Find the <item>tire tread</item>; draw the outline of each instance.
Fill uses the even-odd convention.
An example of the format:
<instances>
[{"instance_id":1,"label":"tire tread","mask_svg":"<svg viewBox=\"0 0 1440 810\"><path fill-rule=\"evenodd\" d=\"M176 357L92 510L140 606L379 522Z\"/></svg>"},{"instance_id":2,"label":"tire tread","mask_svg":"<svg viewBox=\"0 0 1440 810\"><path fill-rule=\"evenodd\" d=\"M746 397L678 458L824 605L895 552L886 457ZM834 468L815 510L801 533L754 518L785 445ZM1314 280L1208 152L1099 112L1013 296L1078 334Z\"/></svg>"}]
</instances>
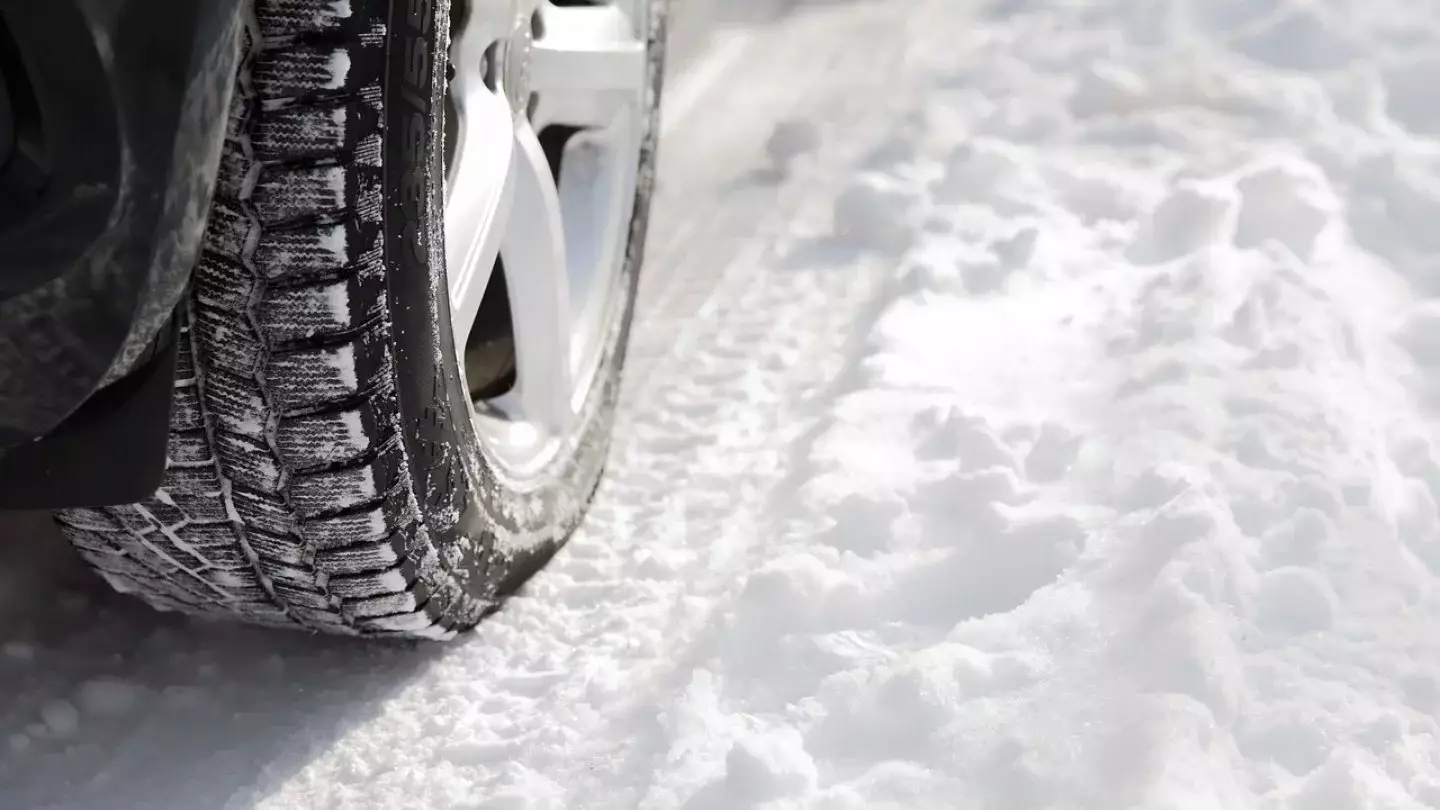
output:
<instances>
[{"instance_id":1,"label":"tire tread","mask_svg":"<svg viewBox=\"0 0 1440 810\"><path fill-rule=\"evenodd\" d=\"M438 601L420 577L421 561L433 566L436 556L418 516L398 429L380 227L380 59L365 50L384 48L383 25L354 15L368 4L341 0L255 0L248 24L217 189L182 333L166 480L157 495L145 503L101 509L71 509L57 514L63 530L82 556L116 588L140 596L159 608L289 627L362 635L442 636L472 622L486 606Z\"/></svg>"}]
</instances>

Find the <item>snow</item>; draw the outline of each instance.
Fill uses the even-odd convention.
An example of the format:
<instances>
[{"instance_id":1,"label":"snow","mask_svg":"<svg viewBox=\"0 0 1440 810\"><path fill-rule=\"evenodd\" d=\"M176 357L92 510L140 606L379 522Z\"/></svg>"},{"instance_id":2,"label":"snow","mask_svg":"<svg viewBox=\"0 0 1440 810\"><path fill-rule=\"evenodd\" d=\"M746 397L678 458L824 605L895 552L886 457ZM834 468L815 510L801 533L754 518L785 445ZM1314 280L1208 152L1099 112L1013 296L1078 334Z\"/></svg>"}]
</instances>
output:
<instances>
[{"instance_id":1,"label":"snow","mask_svg":"<svg viewBox=\"0 0 1440 810\"><path fill-rule=\"evenodd\" d=\"M80 714L77 708L66 700L54 700L43 705L40 712L41 718L44 724L43 730L57 737L67 737L75 734L80 722Z\"/></svg>"},{"instance_id":2,"label":"snow","mask_svg":"<svg viewBox=\"0 0 1440 810\"><path fill-rule=\"evenodd\" d=\"M0 646L0 653L9 658L17 660L23 660L27 661L33 659L36 651L32 645L22 642L10 641Z\"/></svg>"},{"instance_id":3,"label":"snow","mask_svg":"<svg viewBox=\"0 0 1440 810\"><path fill-rule=\"evenodd\" d=\"M348 81L351 65L351 60L349 52L345 50L335 50L328 59L327 70L329 76L327 83L328 88L336 89L344 87ZM338 182L343 183L343 179Z\"/></svg>"},{"instance_id":4,"label":"snow","mask_svg":"<svg viewBox=\"0 0 1440 810\"><path fill-rule=\"evenodd\" d=\"M80 599L70 609L36 608L25 583L0 580L0 681L16 698L0 712L0 806L90 808L772 808L1338 810L1440 808L1440 422L1440 236L1440 117L1432 89L1440 16L1429 4L1396 0L1015 0L978 7L947 0L809 4L761 28L719 38L734 82L707 82L684 118L667 118L669 150L694 161L669 175L701 219L721 223L760 209L771 219L705 240L703 224L657 230L657 301L637 329L634 368L610 466L589 520L544 576L471 638L424 650L379 649L159 618L44 567L33 577ZM711 204L689 186L744 151L757 183ZM754 141L716 140L737 103L741 92ZM743 231L749 240L710 265L697 260ZM880 63L847 68L866 39Z\"/></svg>"}]
</instances>

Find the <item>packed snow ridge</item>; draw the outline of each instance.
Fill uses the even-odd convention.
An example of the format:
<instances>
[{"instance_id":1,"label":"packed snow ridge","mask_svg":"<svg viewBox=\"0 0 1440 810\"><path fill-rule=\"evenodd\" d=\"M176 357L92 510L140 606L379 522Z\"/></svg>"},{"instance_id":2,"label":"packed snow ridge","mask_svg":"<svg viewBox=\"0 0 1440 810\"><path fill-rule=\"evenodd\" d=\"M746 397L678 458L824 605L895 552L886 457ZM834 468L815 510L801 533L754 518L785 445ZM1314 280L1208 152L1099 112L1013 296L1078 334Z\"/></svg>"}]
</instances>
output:
<instances>
[{"instance_id":1,"label":"packed snow ridge","mask_svg":"<svg viewBox=\"0 0 1440 810\"><path fill-rule=\"evenodd\" d=\"M237 768L258 760L256 785L217 776L241 808L760 808L1342 810L1440 808L1440 72L1440 6L1413 0L1015 0L961 12L957 0L896 0L883 15L911 15L918 101L854 162L835 168L848 127L781 123L767 153L785 187L807 192L786 233L717 294L717 303L634 398L591 521L533 589L468 641L423 659L316 652L237 668L266 683L369 665L401 685L355 687L370 701L359 720L334 720L344 702L321 700L324 732L287 731L278 750L216 759ZM68 773L86 808L117 797L64 763L73 735L141 709L163 720L245 691L201 679L177 706L149 692L178 669L170 659L139 677L91 679L18 719L0 763L3 784ZM36 672L47 650L19 638L0 648L0 672ZM131 744L184 750L151 718ZM216 780L170 774L159 781L188 791ZM812 3L817 20L857 13L838 3ZM131 749L127 768L168 767ZM131 793L161 806L135 776ZM176 797L174 807L223 806Z\"/></svg>"}]
</instances>

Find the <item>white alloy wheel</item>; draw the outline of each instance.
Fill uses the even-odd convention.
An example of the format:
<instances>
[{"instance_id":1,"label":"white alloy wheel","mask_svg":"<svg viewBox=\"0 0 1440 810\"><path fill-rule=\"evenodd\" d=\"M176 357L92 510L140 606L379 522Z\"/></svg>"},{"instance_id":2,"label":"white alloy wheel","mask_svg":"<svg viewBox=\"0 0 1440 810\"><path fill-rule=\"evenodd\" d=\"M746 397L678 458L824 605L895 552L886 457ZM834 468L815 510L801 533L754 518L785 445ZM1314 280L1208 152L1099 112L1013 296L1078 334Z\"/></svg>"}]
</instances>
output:
<instances>
[{"instance_id":1,"label":"white alloy wheel","mask_svg":"<svg viewBox=\"0 0 1440 810\"><path fill-rule=\"evenodd\" d=\"M475 427L484 454L508 485L523 487L554 458L582 424L585 405L624 301L621 289L651 82L647 44L650 2L639 0L561 4L547 0L458 0L452 8L451 76L447 109L455 117L447 145L445 235L452 322L459 357L467 357L468 390L476 392ZM509 323L510 335L501 335L500 352L513 349L513 369L491 356L477 359L473 338L496 267L503 266L505 299L485 309Z\"/></svg>"}]
</instances>

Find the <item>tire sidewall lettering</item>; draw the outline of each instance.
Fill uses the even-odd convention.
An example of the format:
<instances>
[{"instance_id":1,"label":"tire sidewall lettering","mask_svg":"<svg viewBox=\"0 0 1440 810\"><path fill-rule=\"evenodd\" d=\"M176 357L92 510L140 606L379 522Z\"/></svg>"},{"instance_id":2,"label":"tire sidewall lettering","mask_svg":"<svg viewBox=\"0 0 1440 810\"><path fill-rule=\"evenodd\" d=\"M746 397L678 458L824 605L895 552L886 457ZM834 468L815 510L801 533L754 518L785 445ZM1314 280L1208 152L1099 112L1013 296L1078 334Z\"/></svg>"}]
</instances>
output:
<instances>
[{"instance_id":1,"label":"tire sidewall lettering","mask_svg":"<svg viewBox=\"0 0 1440 810\"><path fill-rule=\"evenodd\" d=\"M403 86L399 98L411 108L405 116L404 131L400 133L407 166L401 178L401 196L400 207L404 223L401 231L404 249L412 260L422 265L429 260L424 229L418 225L429 193L428 160L430 77L431 51L427 36L430 26L431 0L408 0L406 20L409 25L405 35L402 78Z\"/></svg>"}]
</instances>

